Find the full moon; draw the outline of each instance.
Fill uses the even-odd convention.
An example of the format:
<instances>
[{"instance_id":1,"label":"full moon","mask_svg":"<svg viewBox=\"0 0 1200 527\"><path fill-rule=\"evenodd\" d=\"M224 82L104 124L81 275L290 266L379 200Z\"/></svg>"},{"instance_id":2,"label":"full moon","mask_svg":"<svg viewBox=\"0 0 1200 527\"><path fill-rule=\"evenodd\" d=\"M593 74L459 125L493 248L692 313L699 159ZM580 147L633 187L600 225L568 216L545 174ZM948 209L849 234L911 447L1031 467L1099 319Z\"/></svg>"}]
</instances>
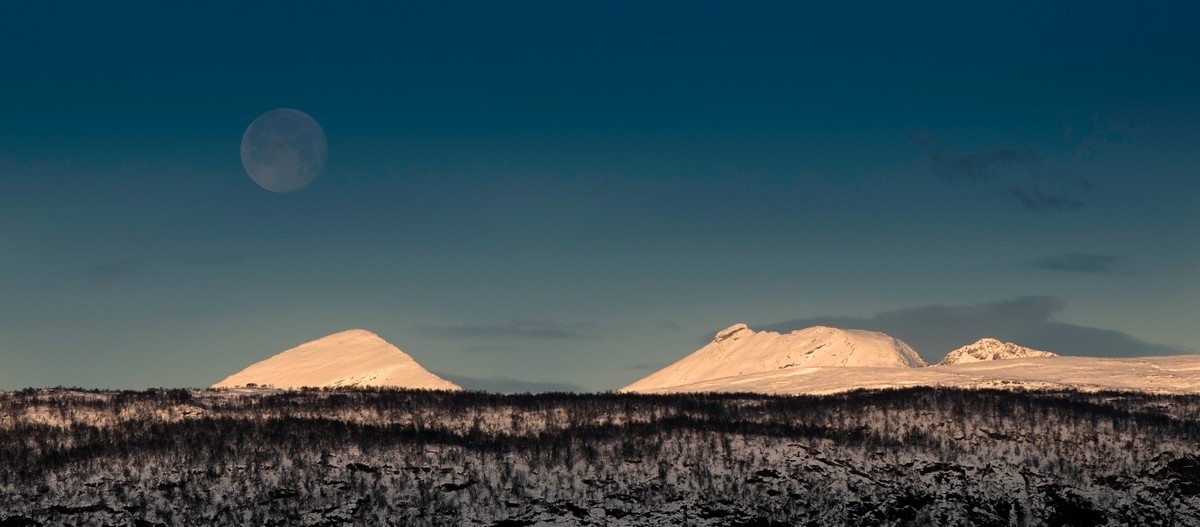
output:
<instances>
[{"instance_id":1,"label":"full moon","mask_svg":"<svg viewBox=\"0 0 1200 527\"><path fill-rule=\"evenodd\" d=\"M299 190L308 185L320 175L327 161L327 143L325 134L318 122L306 113L291 108L279 108L267 112L254 119L245 130L241 143L241 161L248 175L261 187L272 192L285 193Z\"/></svg>"}]
</instances>

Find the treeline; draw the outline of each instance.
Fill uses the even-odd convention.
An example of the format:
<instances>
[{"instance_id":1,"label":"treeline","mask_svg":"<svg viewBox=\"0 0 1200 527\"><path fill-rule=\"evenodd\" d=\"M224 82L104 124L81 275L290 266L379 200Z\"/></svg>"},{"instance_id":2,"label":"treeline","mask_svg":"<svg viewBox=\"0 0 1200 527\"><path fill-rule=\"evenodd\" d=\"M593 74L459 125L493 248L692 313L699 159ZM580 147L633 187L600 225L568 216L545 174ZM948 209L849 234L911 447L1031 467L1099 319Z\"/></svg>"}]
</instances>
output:
<instances>
[{"instance_id":1,"label":"treeline","mask_svg":"<svg viewBox=\"0 0 1200 527\"><path fill-rule=\"evenodd\" d=\"M852 524L861 523L1030 524L1061 515L1148 524L1196 518L1199 496L1200 396L914 388L817 396L767 396L752 394L504 394L373 389L96 391L61 389L0 392L0 509L35 522L114 523L138 520L166 525L234 523L498 524L503 521L560 521L601 525L618 516L628 525L737 525L741 522Z\"/></svg>"},{"instance_id":2,"label":"treeline","mask_svg":"<svg viewBox=\"0 0 1200 527\"><path fill-rule=\"evenodd\" d=\"M88 391L73 389L29 389L0 395L0 459L8 469L0 473L5 482L15 482L74 462L111 454L129 455L169 451L205 453L209 461L241 458L259 450L326 448L333 445L445 445L496 453L560 451L569 442L640 438L677 429L723 435L751 435L793 440L829 440L844 446L894 448L940 448L954 432L988 430L992 435L1021 434L1029 441L1048 435L1085 439L1102 434L1152 444L1168 439L1187 440L1200 437L1200 397L1120 393L1028 392L920 388L855 392L826 396L767 396L755 394L670 394L666 395L545 393L536 395L344 388L233 394L215 390Z\"/></svg>"}]
</instances>

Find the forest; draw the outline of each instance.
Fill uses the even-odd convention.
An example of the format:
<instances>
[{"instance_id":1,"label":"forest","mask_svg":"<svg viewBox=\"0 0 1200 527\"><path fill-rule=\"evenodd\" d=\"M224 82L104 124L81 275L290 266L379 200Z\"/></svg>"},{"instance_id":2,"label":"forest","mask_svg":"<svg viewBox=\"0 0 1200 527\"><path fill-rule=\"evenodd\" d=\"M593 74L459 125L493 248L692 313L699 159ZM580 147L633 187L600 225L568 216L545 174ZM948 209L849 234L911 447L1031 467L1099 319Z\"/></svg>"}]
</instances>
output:
<instances>
[{"instance_id":1,"label":"forest","mask_svg":"<svg viewBox=\"0 0 1200 527\"><path fill-rule=\"evenodd\" d=\"M487 526L588 525L666 526L889 525L1073 526L1080 525L1200 525L1200 396L927 388L853 392L822 396L768 396L752 394L503 394L379 389L273 389L105 391L56 388L0 392L0 526L81 525L464 525Z\"/></svg>"}]
</instances>

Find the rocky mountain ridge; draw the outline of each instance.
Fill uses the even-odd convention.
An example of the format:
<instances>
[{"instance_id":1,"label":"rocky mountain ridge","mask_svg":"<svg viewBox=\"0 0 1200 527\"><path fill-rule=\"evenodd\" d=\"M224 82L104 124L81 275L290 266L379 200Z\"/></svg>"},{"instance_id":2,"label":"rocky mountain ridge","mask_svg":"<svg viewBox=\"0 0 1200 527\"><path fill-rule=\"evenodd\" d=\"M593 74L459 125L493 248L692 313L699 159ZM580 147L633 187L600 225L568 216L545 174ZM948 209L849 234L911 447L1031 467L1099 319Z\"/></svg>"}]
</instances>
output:
<instances>
[{"instance_id":1,"label":"rocky mountain ridge","mask_svg":"<svg viewBox=\"0 0 1200 527\"><path fill-rule=\"evenodd\" d=\"M983 338L975 343L952 350L936 365L948 365L995 360L1003 360L1040 357L1055 357L1059 355L1050 352L1031 349L1009 342L1002 342L993 338Z\"/></svg>"}]
</instances>

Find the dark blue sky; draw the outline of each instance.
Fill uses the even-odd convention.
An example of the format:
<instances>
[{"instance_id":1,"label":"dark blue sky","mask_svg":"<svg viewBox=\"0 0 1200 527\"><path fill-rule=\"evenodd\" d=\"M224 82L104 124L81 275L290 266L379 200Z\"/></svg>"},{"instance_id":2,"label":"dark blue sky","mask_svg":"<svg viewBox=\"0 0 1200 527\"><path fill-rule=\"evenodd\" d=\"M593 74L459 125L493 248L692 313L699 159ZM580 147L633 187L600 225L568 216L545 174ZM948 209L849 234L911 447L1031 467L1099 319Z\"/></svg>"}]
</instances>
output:
<instances>
[{"instance_id":1,"label":"dark blue sky","mask_svg":"<svg viewBox=\"0 0 1200 527\"><path fill-rule=\"evenodd\" d=\"M102 387L202 386L297 343L353 326L374 330L434 370L470 386L498 389L616 389L695 349L713 332L738 321L776 329L821 322L884 330L913 344L929 360L978 337L993 336L1066 354L1136 355L1200 351L1200 181L1200 8L1188 2L1125 3L855 4L438 1L425 3L126 3L26 3L0 8L0 388L65 384ZM239 164L240 135L254 117L279 106L302 109L322 124L329 142L325 175L300 192L276 195L255 185Z\"/></svg>"}]
</instances>

